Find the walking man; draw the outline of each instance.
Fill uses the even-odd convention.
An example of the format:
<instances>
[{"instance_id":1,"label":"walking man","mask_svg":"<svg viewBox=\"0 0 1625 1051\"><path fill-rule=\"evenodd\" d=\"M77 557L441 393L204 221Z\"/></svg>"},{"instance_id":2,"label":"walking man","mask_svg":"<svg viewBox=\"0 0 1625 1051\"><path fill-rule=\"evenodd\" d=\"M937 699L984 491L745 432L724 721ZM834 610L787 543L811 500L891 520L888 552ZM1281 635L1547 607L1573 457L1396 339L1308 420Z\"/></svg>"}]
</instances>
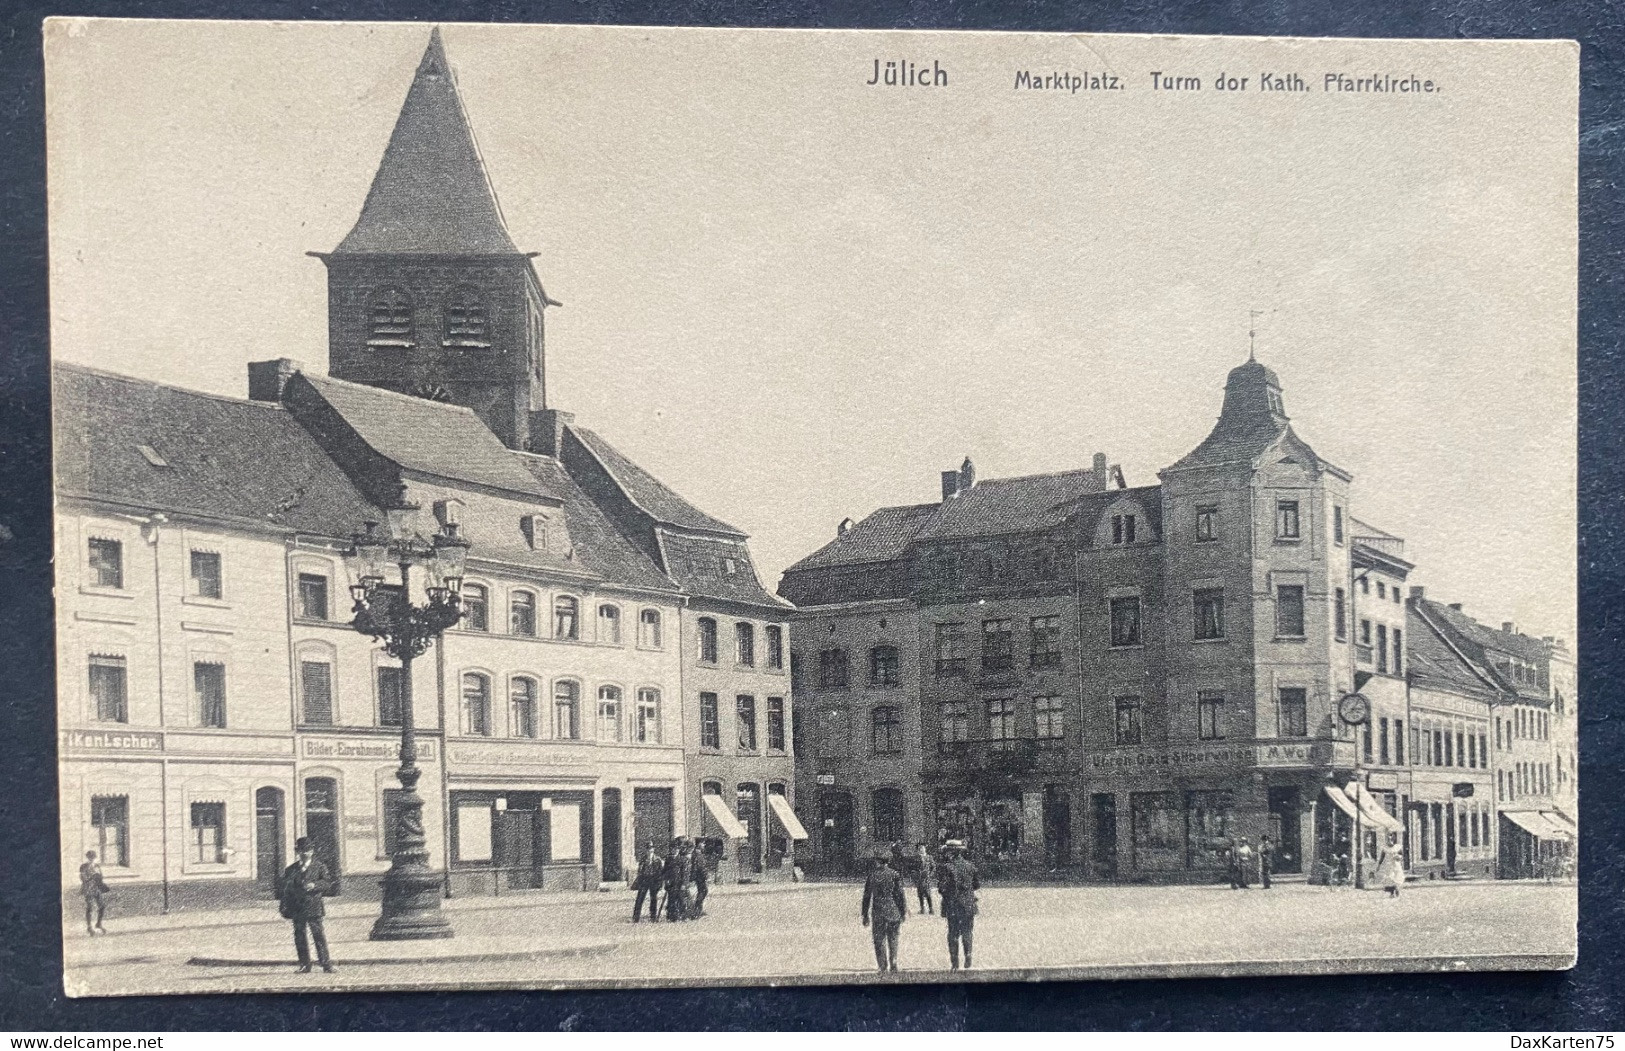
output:
<instances>
[{"instance_id":1,"label":"walking man","mask_svg":"<svg viewBox=\"0 0 1625 1051\"><path fill-rule=\"evenodd\" d=\"M1262 889L1270 889L1274 854L1274 847L1271 837L1267 834L1262 837L1258 852L1261 885Z\"/></svg>"},{"instance_id":2,"label":"walking man","mask_svg":"<svg viewBox=\"0 0 1625 1051\"><path fill-rule=\"evenodd\" d=\"M906 917L907 910L901 875L890 866L888 856L884 851L876 851L873 863L865 885L861 908L863 926L870 927L878 969L882 973L898 971L897 955L900 925Z\"/></svg>"},{"instance_id":3,"label":"walking man","mask_svg":"<svg viewBox=\"0 0 1625 1051\"><path fill-rule=\"evenodd\" d=\"M695 893L690 909L690 919L697 919L704 915L704 903L708 895L708 882L709 876L706 857L703 846L695 840L691 854L692 875L695 888Z\"/></svg>"},{"instance_id":4,"label":"walking man","mask_svg":"<svg viewBox=\"0 0 1625 1051\"><path fill-rule=\"evenodd\" d=\"M667 918L671 923L688 919L688 884L691 878L691 868L684 839L678 836L672 840L670 852L665 862L663 873L665 888Z\"/></svg>"},{"instance_id":5,"label":"walking man","mask_svg":"<svg viewBox=\"0 0 1625 1051\"><path fill-rule=\"evenodd\" d=\"M921 913L935 913L932 895L932 886L937 864L930 855L924 842L920 842L917 846L914 877L919 909Z\"/></svg>"},{"instance_id":6,"label":"walking man","mask_svg":"<svg viewBox=\"0 0 1625 1051\"><path fill-rule=\"evenodd\" d=\"M281 915L293 921L295 946L299 962L298 973L309 973L312 969L307 934L314 941L319 962L324 972L333 973L335 969L331 962L324 929L325 898L337 892L333 876L322 862L315 859L313 849L308 838L300 836L295 845L297 860L284 871L278 891Z\"/></svg>"},{"instance_id":7,"label":"walking man","mask_svg":"<svg viewBox=\"0 0 1625 1051\"><path fill-rule=\"evenodd\" d=\"M942 915L947 922L947 937L951 965L954 970L960 969L960 949L963 948L964 968L969 969L972 965L972 946L974 922L977 911L976 892L979 888L979 878L975 867L966 856L963 841L950 840L943 846L946 857L936 872Z\"/></svg>"},{"instance_id":8,"label":"walking man","mask_svg":"<svg viewBox=\"0 0 1625 1051\"><path fill-rule=\"evenodd\" d=\"M649 904L649 922L658 922L659 915L658 911L660 894L663 878L664 862L655 849L653 841L648 841L635 880L636 895L632 922L639 923L644 902L647 896Z\"/></svg>"},{"instance_id":9,"label":"walking man","mask_svg":"<svg viewBox=\"0 0 1625 1051\"><path fill-rule=\"evenodd\" d=\"M87 851L86 860L80 867L81 890L85 906L85 920L88 934L92 936L97 932L106 933L103 923L106 897L110 891L104 880L101 867L97 861L96 851Z\"/></svg>"}]
</instances>

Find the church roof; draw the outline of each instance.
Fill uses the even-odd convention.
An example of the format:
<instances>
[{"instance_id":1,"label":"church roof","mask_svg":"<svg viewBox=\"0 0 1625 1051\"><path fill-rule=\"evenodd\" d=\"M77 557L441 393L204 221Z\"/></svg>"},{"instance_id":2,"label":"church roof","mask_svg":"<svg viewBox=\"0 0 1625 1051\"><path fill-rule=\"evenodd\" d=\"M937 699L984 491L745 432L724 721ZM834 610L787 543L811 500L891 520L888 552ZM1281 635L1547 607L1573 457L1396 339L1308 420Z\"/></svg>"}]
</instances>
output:
<instances>
[{"instance_id":1,"label":"church roof","mask_svg":"<svg viewBox=\"0 0 1625 1051\"><path fill-rule=\"evenodd\" d=\"M360 439L376 453L404 469L438 477L482 485L527 496L557 499L521 464L470 408L301 372L300 377L344 420Z\"/></svg>"},{"instance_id":2,"label":"church roof","mask_svg":"<svg viewBox=\"0 0 1625 1051\"><path fill-rule=\"evenodd\" d=\"M349 537L363 522L382 518L292 415L277 405L221 397L58 362L52 366L57 487L60 492L110 500L146 509L265 523L271 526L331 537Z\"/></svg>"},{"instance_id":3,"label":"church roof","mask_svg":"<svg viewBox=\"0 0 1625 1051\"><path fill-rule=\"evenodd\" d=\"M437 28L433 30L357 223L337 247L334 254L415 253L460 255L519 254L509 235L460 98Z\"/></svg>"},{"instance_id":4,"label":"church roof","mask_svg":"<svg viewBox=\"0 0 1625 1051\"><path fill-rule=\"evenodd\" d=\"M593 455L631 503L658 524L706 532L721 533L740 538L746 535L740 530L699 510L678 494L621 453L593 431L573 425L569 429Z\"/></svg>"}]
</instances>

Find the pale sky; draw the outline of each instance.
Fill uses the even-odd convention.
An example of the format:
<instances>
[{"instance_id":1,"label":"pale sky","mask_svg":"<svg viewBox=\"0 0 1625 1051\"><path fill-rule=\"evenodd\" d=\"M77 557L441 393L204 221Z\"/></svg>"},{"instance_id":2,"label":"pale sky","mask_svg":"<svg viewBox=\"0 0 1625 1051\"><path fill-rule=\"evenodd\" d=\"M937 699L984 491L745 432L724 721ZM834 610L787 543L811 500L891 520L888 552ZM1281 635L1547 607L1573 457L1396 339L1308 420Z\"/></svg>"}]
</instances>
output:
<instances>
[{"instance_id":1,"label":"pale sky","mask_svg":"<svg viewBox=\"0 0 1625 1051\"><path fill-rule=\"evenodd\" d=\"M1322 456L1354 474L1353 514L1406 539L1416 582L1486 622L1575 638L1576 52L1564 44L1322 42L1051 35L629 29L448 25L444 42L512 234L561 306L547 313L549 397L706 511L747 530L765 582L831 538L841 518L937 497L937 473L971 455L981 478L1081 468L1101 449L1141 486L1203 439L1218 412L1225 372L1247 357L1249 310L1257 309L1257 357L1279 373L1295 428ZM325 270L307 251L331 251L355 220L428 36L426 25L111 21L56 24L47 39L54 353L61 358L215 393L245 395L247 361L285 356L326 368ZM1440 84L1434 95L1327 94L1319 90L1329 71L1412 73ZM869 88L875 58L938 61L951 73L947 89ZM1015 70L1114 73L1121 92L1015 91ZM1312 92L1259 94L1256 76L1299 71ZM1152 92L1150 70L1203 78L1202 93ZM1212 91L1218 72L1251 78L1241 94Z\"/></svg>"}]
</instances>

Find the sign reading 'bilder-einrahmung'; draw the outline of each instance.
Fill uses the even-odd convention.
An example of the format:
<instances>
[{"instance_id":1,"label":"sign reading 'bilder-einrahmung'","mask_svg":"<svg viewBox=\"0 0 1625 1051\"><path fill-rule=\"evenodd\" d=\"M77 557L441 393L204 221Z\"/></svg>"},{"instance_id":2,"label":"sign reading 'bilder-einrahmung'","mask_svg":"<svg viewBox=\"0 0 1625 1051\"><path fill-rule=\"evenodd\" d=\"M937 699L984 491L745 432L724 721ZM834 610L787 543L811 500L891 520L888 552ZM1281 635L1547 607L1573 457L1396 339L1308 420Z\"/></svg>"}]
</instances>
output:
<instances>
[{"instance_id":1,"label":"sign reading 'bilder-einrahmung'","mask_svg":"<svg viewBox=\"0 0 1625 1051\"><path fill-rule=\"evenodd\" d=\"M1320 40L1040 34L50 19L47 26L63 938L69 995L1101 977L1568 967L1576 950L1576 46L1567 42Z\"/></svg>"}]
</instances>

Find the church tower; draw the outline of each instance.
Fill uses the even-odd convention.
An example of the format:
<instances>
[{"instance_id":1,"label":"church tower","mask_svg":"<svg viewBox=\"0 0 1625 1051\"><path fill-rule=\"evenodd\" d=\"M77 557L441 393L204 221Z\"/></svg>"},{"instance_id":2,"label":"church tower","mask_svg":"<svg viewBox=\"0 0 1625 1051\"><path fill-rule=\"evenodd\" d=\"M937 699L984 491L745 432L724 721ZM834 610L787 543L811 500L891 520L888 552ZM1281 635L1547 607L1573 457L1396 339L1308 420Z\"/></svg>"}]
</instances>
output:
<instances>
[{"instance_id":1,"label":"church tower","mask_svg":"<svg viewBox=\"0 0 1625 1051\"><path fill-rule=\"evenodd\" d=\"M550 302L532 266L532 253L521 252L510 238L445 54L438 28L431 36L356 224L331 254L316 254L328 267L329 373L337 378L464 405L474 410L507 446L528 449L531 414L545 409L543 314Z\"/></svg>"}]
</instances>

